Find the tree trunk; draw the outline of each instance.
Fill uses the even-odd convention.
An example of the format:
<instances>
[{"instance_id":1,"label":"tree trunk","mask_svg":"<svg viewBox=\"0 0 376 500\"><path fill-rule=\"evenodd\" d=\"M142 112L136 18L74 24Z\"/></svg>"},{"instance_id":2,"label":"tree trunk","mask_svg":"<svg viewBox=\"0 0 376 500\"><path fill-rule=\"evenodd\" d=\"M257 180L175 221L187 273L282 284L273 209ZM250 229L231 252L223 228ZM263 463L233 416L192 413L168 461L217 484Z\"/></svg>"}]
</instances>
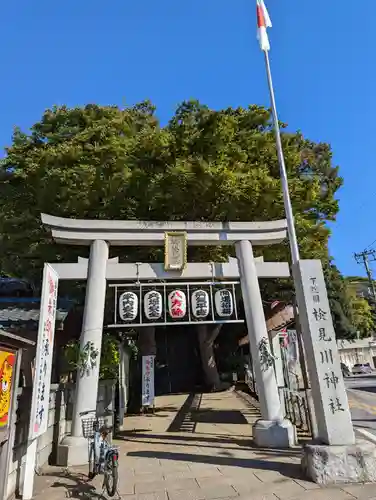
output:
<instances>
[{"instance_id":1,"label":"tree trunk","mask_svg":"<svg viewBox=\"0 0 376 500\"><path fill-rule=\"evenodd\" d=\"M155 327L151 326L146 326L139 329L138 344L141 356L156 355Z\"/></svg>"},{"instance_id":2,"label":"tree trunk","mask_svg":"<svg viewBox=\"0 0 376 500\"><path fill-rule=\"evenodd\" d=\"M199 343L201 360L206 384L210 390L220 389L221 385L214 354L214 342L220 331L222 325L216 325L212 328L206 324L201 324L197 326L197 330Z\"/></svg>"}]
</instances>

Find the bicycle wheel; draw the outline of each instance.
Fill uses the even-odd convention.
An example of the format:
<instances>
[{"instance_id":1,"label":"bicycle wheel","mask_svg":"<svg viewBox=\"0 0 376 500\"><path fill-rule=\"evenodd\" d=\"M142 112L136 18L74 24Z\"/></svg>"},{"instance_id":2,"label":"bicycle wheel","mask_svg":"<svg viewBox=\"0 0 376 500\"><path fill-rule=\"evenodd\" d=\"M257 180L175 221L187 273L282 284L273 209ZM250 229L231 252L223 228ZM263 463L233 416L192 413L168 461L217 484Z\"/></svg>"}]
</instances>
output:
<instances>
[{"instance_id":1,"label":"bicycle wheel","mask_svg":"<svg viewBox=\"0 0 376 500\"><path fill-rule=\"evenodd\" d=\"M96 475L96 461L95 446L93 442L90 446L89 457L89 471L88 476L89 480L92 480Z\"/></svg>"},{"instance_id":2,"label":"bicycle wheel","mask_svg":"<svg viewBox=\"0 0 376 500\"><path fill-rule=\"evenodd\" d=\"M109 452L106 458L104 476L104 482L108 496L113 497L117 491L118 479L118 458L117 453Z\"/></svg>"}]
</instances>

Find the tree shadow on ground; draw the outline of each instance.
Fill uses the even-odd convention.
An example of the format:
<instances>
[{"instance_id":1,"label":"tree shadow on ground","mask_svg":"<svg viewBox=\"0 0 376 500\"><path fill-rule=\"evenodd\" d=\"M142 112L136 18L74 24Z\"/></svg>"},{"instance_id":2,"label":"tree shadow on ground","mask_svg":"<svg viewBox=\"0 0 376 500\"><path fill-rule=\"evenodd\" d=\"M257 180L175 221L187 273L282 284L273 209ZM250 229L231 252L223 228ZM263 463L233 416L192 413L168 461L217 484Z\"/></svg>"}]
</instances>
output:
<instances>
[{"instance_id":1,"label":"tree shadow on ground","mask_svg":"<svg viewBox=\"0 0 376 500\"><path fill-rule=\"evenodd\" d=\"M245 416L254 417L259 417L259 410L250 404L247 400L247 407L244 411L238 410L221 410L209 408L200 408L202 397L202 393L198 394L191 393L187 398L168 428L167 431L172 433L181 432L189 432L194 433L198 423L227 424L249 424Z\"/></svg>"},{"instance_id":2,"label":"tree shadow on ground","mask_svg":"<svg viewBox=\"0 0 376 500\"><path fill-rule=\"evenodd\" d=\"M158 440L184 442L184 445L190 442L201 444L201 443L210 445L223 444L236 445L241 446L250 445L253 443L252 439L245 437L244 439L233 437L235 438L218 436L217 434L201 434L196 432L194 436L180 435L173 435L164 433L162 434L153 434L146 431L143 433L138 433L138 431L120 431L116 439L123 439L134 438L138 441L138 438L145 439L146 442L150 442L150 440Z\"/></svg>"},{"instance_id":3,"label":"tree shadow on ground","mask_svg":"<svg viewBox=\"0 0 376 500\"><path fill-rule=\"evenodd\" d=\"M279 472L283 476L294 479L304 479L304 474L302 470L301 465L289 462L274 462L270 456L266 456L265 459L248 457L244 458L224 456L218 456L198 454L180 453L155 451L151 452L147 451L136 451L127 453L127 457L144 458L151 458L155 459L187 462L197 464L201 464L212 465L220 467L233 467L249 469L270 470ZM281 450L269 450L257 450L262 454L267 455L268 452L277 458Z\"/></svg>"},{"instance_id":4,"label":"tree shadow on ground","mask_svg":"<svg viewBox=\"0 0 376 500\"><path fill-rule=\"evenodd\" d=\"M365 392L376 393L376 386L357 386L355 387L351 387L352 390L355 390Z\"/></svg>"},{"instance_id":5,"label":"tree shadow on ground","mask_svg":"<svg viewBox=\"0 0 376 500\"><path fill-rule=\"evenodd\" d=\"M218 424L235 424L239 425L244 424L248 424L247 420L241 411L237 410L223 410L203 409L193 413L191 417L195 423Z\"/></svg>"},{"instance_id":6,"label":"tree shadow on ground","mask_svg":"<svg viewBox=\"0 0 376 500\"><path fill-rule=\"evenodd\" d=\"M55 479L52 483L50 482L47 488L37 488L36 494L47 498L51 496L51 488L62 489L64 497L80 500L99 500L107 498L103 495L102 486L102 477L97 478L100 482L96 485L89 481L88 477L84 473L72 472L66 469L64 470L59 469L46 472L39 476L39 482L50 479Z\"/></svg>"},{"instance_id":7,"label":"tree shadow on ground","mask_svg":"<svg viewBox=\"0 0 376 500\"><path fill-rule=\"evenodd\" d=\"M144 442L150 444L154 439L162 444L176 444L179 446L189 446L202 447L214 448L218 445L234 445L233 449L227 446L223 447L229 449L249 451L255 454L279 456L300 457L301 455L301 448L289 449L273 449L257 447L255 446L252 438L243 438L245 439L224 437L216 435L212 437L205 435L186 436L159 434L139 434L135 435L131 432L124 433L124 438L130 437L130 438L134 437L135 442Z\"/></svg>"},{"instance_id":8,"label":"tree shadow on ground","mask_svg":"<svg viewBox=\"0 0 376 500\"><path fill-rule=\"evenodd\" d=\"M376 422L376 418L372 418L372 419L367 418L361 419L362 418L356 419L352 418L352 421L355 422Z\"/></svg>"},{"instance_id":9,"label":"tree shadow on ground","mask_svg":"<svg viewBox=\"0 0 376 500\"><path fill-rule=\"evenodd\" d=\"M199 409L202 399L202 393L192 393L188 395L186 400L177 413L174 419L168 427L167 432L195 432L196 427L196 423L191 421L191 414Z\"/></svg>"}]
</instances>

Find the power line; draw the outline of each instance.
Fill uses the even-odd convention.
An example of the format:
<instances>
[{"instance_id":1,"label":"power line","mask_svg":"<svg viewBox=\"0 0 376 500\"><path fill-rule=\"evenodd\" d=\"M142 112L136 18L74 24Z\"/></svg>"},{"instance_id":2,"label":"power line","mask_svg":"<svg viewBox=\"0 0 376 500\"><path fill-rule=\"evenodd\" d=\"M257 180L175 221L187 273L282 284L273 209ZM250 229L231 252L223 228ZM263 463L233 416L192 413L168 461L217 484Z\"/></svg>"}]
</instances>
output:
<instances>
[{"instance_id":1,"label":"power line","mask_svg":"<svg viewBox=\"0 0 376 500\"><path fill-rule=\"evenodd\" d=\"M371 270L369 264L370 261L376 261L376 251L372 249L368 250L366 249L362 252L353 254L357 263L364 265L372 293L373 298L376 303L376 292Z\"/></svg>"},{"instance_id":2,"label":"power line","mask_svg":"<svg viewBox=\"0 0 376 500\"><path fill-rule=\"evenodd\" d=\"M375 242L376 244L376 238L372 243L368 245L365 249L366 250L374 245Z\"/></svg>"}]
</instances>

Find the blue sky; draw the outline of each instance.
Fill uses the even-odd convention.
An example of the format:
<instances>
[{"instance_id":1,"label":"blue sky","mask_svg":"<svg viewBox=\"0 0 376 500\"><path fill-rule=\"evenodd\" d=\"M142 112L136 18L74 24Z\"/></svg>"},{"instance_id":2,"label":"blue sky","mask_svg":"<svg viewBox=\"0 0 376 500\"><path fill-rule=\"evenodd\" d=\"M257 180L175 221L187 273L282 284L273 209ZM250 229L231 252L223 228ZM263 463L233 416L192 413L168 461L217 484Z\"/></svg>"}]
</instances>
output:
<instances>
[{"instance_id":1,"label":"blue sky","mask_svg":"<svg viewBox=\"0 0 376 500\"><path fill-rule=\"evenodd\" d=\"M255 37L255 0L106 0L67 0L56 2L44 0L4 0L0 10L1 81L0 146L9 145L13 125L26 128L39 119L44 109L55 104L78 105L93 102L104 104L130 104L148 98L157 105L159 118L164 122L170 117L178 103L185 99L196 98L214 108L254 103L269 105L262 55ZM373 199L376 193L375 138L372 132L372 117L376 111L374 22L376 15L376 0L362 1L361 25L354 1L267 0L267 4L274 24L270 34L272 48L271 58L279 115L293 129L300 129L310 139L331 142L335 163L339 165L346 184L339 194L341 211L333 229L330 250L344 274L358 274L362 271L351 256L376 240L375 212Z\"/></svg>"}]
</instances>

